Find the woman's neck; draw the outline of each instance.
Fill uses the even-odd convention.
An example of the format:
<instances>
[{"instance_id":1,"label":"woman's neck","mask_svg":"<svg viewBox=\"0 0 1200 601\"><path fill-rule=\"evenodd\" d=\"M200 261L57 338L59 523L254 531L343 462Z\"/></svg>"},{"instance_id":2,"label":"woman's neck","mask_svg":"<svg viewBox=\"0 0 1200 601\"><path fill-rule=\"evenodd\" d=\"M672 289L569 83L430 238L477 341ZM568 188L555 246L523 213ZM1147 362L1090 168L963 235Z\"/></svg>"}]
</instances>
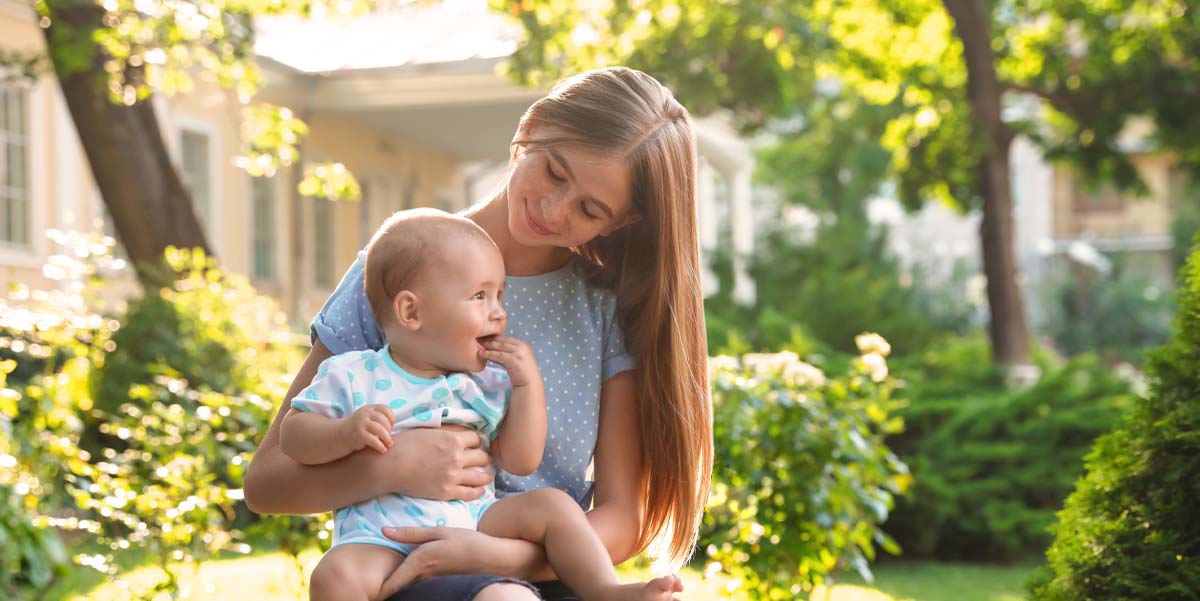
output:
<instances>
[{"instance_id":1,"label":"woman's neck","mask_svg":"<svg viewBox=\"0 0 1200 601\"><path fill-rule=\"evenodd\" d=\"M508 210L505 190L501 190L496 196L481 204L466 211L464 215L474 221L489 234L501 251L507 276L528 276L539 275L560 269L569 260L571 254L567 249L550 246L529 247L521 244L512 237L508 224Z\"/></svg>"}]
</instances>

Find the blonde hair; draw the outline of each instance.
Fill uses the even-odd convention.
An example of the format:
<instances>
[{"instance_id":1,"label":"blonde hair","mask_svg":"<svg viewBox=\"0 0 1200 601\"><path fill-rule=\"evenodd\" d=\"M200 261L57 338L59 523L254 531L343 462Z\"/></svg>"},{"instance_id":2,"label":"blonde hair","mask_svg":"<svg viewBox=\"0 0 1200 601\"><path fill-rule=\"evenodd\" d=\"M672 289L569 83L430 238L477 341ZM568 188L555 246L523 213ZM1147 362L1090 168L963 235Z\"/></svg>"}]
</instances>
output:
<instances>
[{"instance_id":1,"label":"blonde hair","mask_svg":"<svg viewBox=\"0 0 1200 601\"><path fill-rule=\"evenodd\" d=\"M398 293L413 286L432 264L444 264L450 242L460 243L464 238L476 238L495 248L495 243L485 231L471 220L432 208L418 208L395 213L386 220L373 235L368 245L364 276L365 293L375 319L381 326L391 322L393 300Z\"/></svg>"},{"instance_id":2,"label":"blonde hair","mask_svg":"<svg viewBox=\"0 0 1200 601\"><path fill-rule=\"evenodd\" d=\"M640 481L643 523L637 544L638 552L655 542L672 562L681 562L691 555L708 495L713 461L712 422L706 363L707 350L700 276L695 194L695 145L689 113L670 92L647 73L617 66L588 72L561 81L549 94L532 105L523 116L510 155L562 145L581 146L625 159L631 171L632 209L642 218L605 237L599 237L571 251L586 259L591 283L617 290L618 320L633 355L637 358L636 385L640 411L643 468Z\"/></svg>"}]
</instances>

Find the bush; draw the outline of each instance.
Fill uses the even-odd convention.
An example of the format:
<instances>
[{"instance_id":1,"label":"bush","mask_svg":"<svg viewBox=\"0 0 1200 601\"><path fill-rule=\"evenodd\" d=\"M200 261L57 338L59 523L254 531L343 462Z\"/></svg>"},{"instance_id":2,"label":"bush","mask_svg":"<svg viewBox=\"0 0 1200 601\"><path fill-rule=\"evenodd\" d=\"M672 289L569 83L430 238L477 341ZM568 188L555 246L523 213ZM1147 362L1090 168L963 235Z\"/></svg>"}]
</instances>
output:
<instances>
[{"instance_id":1,"label":"bush","mask_svg":"<svg viewBox=\"0 0 1200 601\"><path fill-rule=\"evenodd\" d=\"M1200 323L1200 247L1196 247L1181 274L1179 304L1170 343L1150 354L1147 369L1151 385L1148 394L1136 400L1132 410L1119 428L1098 440L1086 459L1087 472L1070 495L1053 530L1055 539L1047 553L1049 567L1031 586L1034 598L1041 601L1175 599L1200 599L1200 471Z\"/></svg>"},{"instance_id":2,"label":"bush","mask_svg":"<svg viewBox=\"0 0 1200 601\"><path fill-rule=\"evenodd\" d=\"M17 351L17 361L37 364L42 371L23 385L5 390L0 412L11 420L16 477L24 483L18 499L42 527L81 531L97 549L93 554L75 556L76 561L116 579L116 553L139 553L157 560L166 577L144 595L178 594L178 572L219 551L250 552L246 530L269 535L296 553L327 535L322 518L260 517L249 512L241 500L240 481L259 437L264 434L299 359L298 349L289 346L274 303L256 293L244 279L224 275L213 260L198 252L170 250L165 257L162 286L130 301L127 309L105 316L96 311L108 281L124 267L110 255L112 243L55 233L72 248L52 259L66 294L19 290L0 325L15 336L2 345Z\"/></svg>"},{"instance_id":3,"label":"bush","mask_svg":"<svg viewBox=\"0 0 1200 601\"><path fill-rule=\"evenodd\" d=\"M903 492L910 483L906 468L882 441L885 434L897 432L903 423L893 416L892 381L888 379L882 354L868 353L858 359L854 371L827 381L821 370L800 361L795 354L747 355L740 361L724 356L710 361L713 389L716 458L712 493L699 540L709 562L705 572L723 572L754 600L796 599L839 569L854 568L870 578L867 561L874 558L875 543L894 550L894 546L878 527L887 517L895 495Z\"/></svg>"},{"instance_id":4,"label":"bush","mask_svg":"<svg viewBox=\"0 0 1200 601\"><path fill-rule=\"evenodd\" d=\"M756 308L739 307L728 297L728 287L706 301L710 352L749 349L776 350L791 348L799 338L837 353L854 354L853 338L860 332L875 331L894 344L897 354L916 353L951 332L959 332L971 324L972 308L956 296L919 286L920 274L907 274L896 259L887 255L887 233L849 222L828 224L819 229L815 240L803 241L785 227L770 230L757 247L749 268L756 285ZM727 268L725 253L718 253L714 259L714 269Z\"/></svg>"},{"instance_id":5,"label":"bush","mask_svg":"<svg viewBox=\"0 0 1200 601\"><path fill-rule=\"evenodd\" d=\"M1167 339L1173 300L1168 292L1159 290L1145 273L1117 258L1110 272L1105 275L1077 265L1072 266L1072 275L1052 288L1051 314L1046 326L1059 351L1072 355L1087 352L1097 353L1107 360L1119 360L1140 364L1145 350L1163 343Z\"/></svg>"},{"instance_id":6,"label":"bush","mask_svg":"<svg viewBox=\"0 0 1200 601\"><path fill-rule=\"evenodd\" d=\"M1082 468L1082 459L1094 439L1112 428L1129 400L1129 385L1092 356L1080 356L1061 366L1043 364L1044 376L1031 389L1007 391L1000 372L991 367L986 339L976 337L945 342L945 347L896 366L898 376L909 381L902 394L910 404L899 413L907 423L906 431L888 441L911 469L915 483L913 493L899 501L891 519L884 526L908 555L957 560L1008 560L1042 552L1050 542L1047 529Z\"/></svg>"}]
</instances>

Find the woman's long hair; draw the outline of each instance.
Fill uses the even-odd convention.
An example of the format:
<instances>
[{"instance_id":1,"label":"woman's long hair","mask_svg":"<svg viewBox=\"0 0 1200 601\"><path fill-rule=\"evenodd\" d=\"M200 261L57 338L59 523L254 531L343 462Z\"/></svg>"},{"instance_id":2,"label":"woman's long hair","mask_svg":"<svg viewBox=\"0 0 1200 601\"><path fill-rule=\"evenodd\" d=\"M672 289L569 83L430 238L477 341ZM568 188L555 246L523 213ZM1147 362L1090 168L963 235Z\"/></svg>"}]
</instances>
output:
<instances>
[{"instance_id":1,"label":"woman's long hair","mask_svg":"<svg viewBox=\"0 0 1200 601\"><path fill-rule=\"evenodd\" d=\"M564 80L524 113L512 149L514 159L519 152L572 144L625 159L631 170L632 207L642 219L572 250L588 262L591 283L616 290L619 322L630 352L638 359L636 384L640 413L643 468L641 475L642 525L637 551L657 541L668 561L681 562L691 555L708 495L713 457L711 404L707 376L707 349L701 288L696 216L696 157L690 115L668 90L646 73L622 67L595 70Z\"/></svg>"}]
</instances>

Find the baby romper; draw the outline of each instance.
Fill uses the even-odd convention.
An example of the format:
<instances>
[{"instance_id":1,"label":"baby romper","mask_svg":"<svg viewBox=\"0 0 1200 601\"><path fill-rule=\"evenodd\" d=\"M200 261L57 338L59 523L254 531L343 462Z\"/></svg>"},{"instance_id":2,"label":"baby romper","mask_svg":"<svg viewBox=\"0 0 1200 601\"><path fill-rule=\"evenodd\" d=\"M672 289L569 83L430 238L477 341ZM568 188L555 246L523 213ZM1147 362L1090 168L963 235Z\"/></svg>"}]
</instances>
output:
<instances>
[{"instance_id":1,"label":"baby romper","mask_svg":"<svg viewBox=\"0 0 1200 601\"><path fill-rule=\"evenodd\" d=\"M511 395L511 385L503 367L490 363L479 373L456 373L435 378L421 378L408 372L394 362L386 346L378 351L354 351L334 356L322 362L314 381L294 398L291 406L300 411L317 413L333 419L346 418L365 404L385 404L395 415L392 435L414 428L457 424L485 434L485 451L490 451L490 442L495 439ZM415 498L393 493L339 509L335 514L334 546L350 543L376 544L407 554L417 546L395 542L383 536L380 530L386 526L445 526L476 529L481 516L496 500L494 486L490 483L482 497L472 501L440 501Z\"/></svg>"}]
</instances>

